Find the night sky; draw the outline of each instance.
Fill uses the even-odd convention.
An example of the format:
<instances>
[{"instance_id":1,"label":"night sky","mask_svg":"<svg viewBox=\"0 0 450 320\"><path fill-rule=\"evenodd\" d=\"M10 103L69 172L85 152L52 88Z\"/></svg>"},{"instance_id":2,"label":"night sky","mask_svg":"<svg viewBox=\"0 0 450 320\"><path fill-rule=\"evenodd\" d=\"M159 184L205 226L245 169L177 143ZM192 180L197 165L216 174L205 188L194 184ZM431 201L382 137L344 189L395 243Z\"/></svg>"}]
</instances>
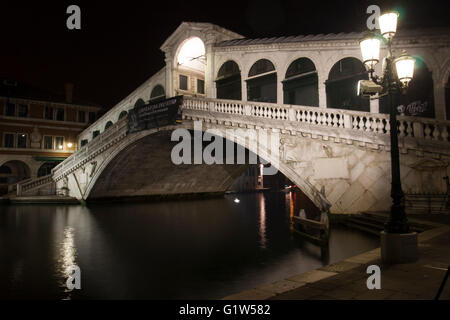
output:
<instances>
[{"instance_id":1,"label":"night sky","mask_svg":"<svg viewBox=\"0 0 450 320\"><path fill-rule=\"evenodd\" d=\"M398 27L407 28L449 26L448 1L400 1L352 0L331 2L294 0L286 1L255 0L251 1L156 1L85 1L73 0L52 2L38 1L29 2L1 1L0 8L1 42L0 47L0 78L14 79L62 93L65 81L75 83L74 94L78 99L92 102L110 108L164 66L164 54L158 49L182 21L210 22L239 33L249 38L338 32L365 31L367 15L366 8L371 4L377 4L382 7L399 9L402 16ZM81 30L67 30L66 25L66 7L75 3L81 7Z\"/></svg>"}]
</instances>

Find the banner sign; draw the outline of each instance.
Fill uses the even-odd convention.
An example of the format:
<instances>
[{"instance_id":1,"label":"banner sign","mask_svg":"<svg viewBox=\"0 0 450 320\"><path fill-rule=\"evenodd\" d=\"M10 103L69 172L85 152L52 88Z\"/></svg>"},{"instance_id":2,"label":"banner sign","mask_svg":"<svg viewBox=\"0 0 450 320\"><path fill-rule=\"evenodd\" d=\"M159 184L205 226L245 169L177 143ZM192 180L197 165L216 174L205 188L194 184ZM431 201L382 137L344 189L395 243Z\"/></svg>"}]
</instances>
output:
<instances>
[{"instance_id":1,"label":"banner sign","mask_svg":"<svg viewBox=\"0 0 450 320\"><path fill-rule=\"evenodd\" d=\"M181 123L182 117L182 108L183 96L177 96L155 103L151 103L135 107L135 108L129 111L128 118L128 128L127 133L131 133L154 128Z\"/></svg>"}]
</instances>

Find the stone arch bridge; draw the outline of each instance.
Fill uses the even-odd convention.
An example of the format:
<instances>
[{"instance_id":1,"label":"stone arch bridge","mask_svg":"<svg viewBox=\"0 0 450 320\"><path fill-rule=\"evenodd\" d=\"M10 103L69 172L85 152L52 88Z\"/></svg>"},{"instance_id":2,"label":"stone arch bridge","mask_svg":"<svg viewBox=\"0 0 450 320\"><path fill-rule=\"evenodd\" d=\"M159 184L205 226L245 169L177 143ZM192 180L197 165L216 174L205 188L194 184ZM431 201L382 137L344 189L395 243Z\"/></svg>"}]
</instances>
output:
<instances>
[{"instance_id":1,"label":"stone arch bridge","mask_svg":"<svg viewBox=\"0 0 450 320\"><path fill-rule=\"evenodd\" d=\"M194 129L194 121L201 121L203 129L214 129L217 134L226 137L227 129L239 129L233 138L237 143L245 146L271 163L277 163L277 168L300 188L319 208L328 209L333 213L352 213L368 210L388 210L390 205L390 159L389 124L387 115L345 110L245 102L202 98L184 97L183 102L183 124L147 130L127 135L127 118L125 117L55 168L51 175L22 185L20 189L23 194L28 194L50 183L56 183L57 190L67 186L69 196L87 200L99 198L186 193L224 192L243 170L243 166L222 164L174 165L170 160L170 152L175 142L170 142L170 132L179 127ZM448 136L448 122L422 118L400 116L398 122L402 182L405 193L441 193L445 191L443 176L447 175L450 152ZM255 149L246 138L246 130L265 129L269 136L276 136L277 153L273 148L273 143L258 142Z\"/></svg>"},{"instance_id":2,"label":"stone arch bridge","mask_svg":"<svg viewBox=\"0 0 450 320\"><path fill-rule=\"evenodd\" d=\"M204 130L213 129L223 137L228 129L239 128L233 139L273 164L302 190L319 208L336 213L351 213L366 210L388 210L390 203L390 150L388 114L382 100L363 100L356 95L356 82L367 77L358 43L363 34L358 32L257 39L247 39L236 33L209 23L183 22L160 47L165 55L164 67L126 97L78 136L78 151L54 169L51 175L19 184L17 189L19 194L32 194L48 185L56 185L57 190L63 188L72 196L86 200L97 198L182 193L224 192L244 168L237 165L174 165L170 160L170 151L174 143L170 141L170 133L175 127L171 126L127 135L127 112L135 106L183 94L183 128L193 129L195 121L200 121ZM419 61L416 82L412 81L406 110L423 111L423 116L398 116L398 122L402 183L404 191L409 194L445 194L447 190L443 177L449 174L450 149L448 129L450 125L446 95L450 74L450 28L419 30L399 30L394 39L393 52L398 55L404 48ZM255 145L246 140L247 132L255 130L264 130L277 140L275 146L258 141ZM379 62L375 71L380 75L382 66ZM381 56L386 55L386 48L382 48Z\"/></svg>"}]
</instances>

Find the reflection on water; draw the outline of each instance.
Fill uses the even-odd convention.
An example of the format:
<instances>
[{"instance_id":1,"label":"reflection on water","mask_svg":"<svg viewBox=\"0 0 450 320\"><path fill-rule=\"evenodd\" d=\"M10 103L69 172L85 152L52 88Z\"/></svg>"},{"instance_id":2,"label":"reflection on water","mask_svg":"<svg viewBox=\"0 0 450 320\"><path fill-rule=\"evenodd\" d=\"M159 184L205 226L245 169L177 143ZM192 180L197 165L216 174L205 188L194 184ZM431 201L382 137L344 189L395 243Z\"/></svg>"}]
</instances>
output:
<instances>
[{"instance_id":1,"label":"reflection on water","mask_svg":"<svg viewBox=\"0 0 450 320\"><path fill-rule=\"evenodd\" d=\"M259 231L260 239L260 244L262 249L266 249L266 216L264 198L265 197L261 196L259 198L259 206L260 214L259 224L260 226Z\"/></svg>"},{"instance_id":2,"label":"reflection on water","mask_svg":"<svg viewBox=\"0 0 450 320\"><path fill-rule=\"evenodd\" d=\"M76 255L76 249L74 243L74 229L71 227L66 227L64 230L64 240L62 243L60 253L61 257L59 261L60 263L60 267L59 271L64 278L68 278L72 273L70 269L72 266L76 265L75 261Z\"/></svg>"},{"instance_id":3,"label":"reflection on water","mask_svg":"<svg viewBox=\"0 0 450 320\"><path fill-rule=\"evenodd\" d=\"M378 239L355 231L336 227L331 231L329 250L324 250L295 236L291 229L292 201L290 194L239 194L240 203L234 203L234 197L198 201L104 205L100 206L53 206L45 205L0 207L0 298L91 299L179 299L218 298L307 271L347 258L378 246ZM68 275L68 267L78 265L81 270L82 289L66 292L65 286Z\"/></svg>"}]
</instances>

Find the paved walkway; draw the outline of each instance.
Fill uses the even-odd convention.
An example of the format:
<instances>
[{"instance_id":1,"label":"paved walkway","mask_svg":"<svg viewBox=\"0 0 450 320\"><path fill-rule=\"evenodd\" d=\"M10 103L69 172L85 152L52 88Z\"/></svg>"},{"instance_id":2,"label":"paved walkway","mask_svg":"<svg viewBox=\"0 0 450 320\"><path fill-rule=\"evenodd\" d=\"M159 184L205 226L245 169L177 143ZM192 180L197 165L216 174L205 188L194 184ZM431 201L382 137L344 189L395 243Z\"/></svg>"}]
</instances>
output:
<instances>
[{"instance_id":1,"label":"paved walkway","mask_svg":"<svg viewBox=\"0 0 450 320\"><path fill-rule=\"evenodd\" d=\"M358 299L363 300L378 299L434 299L450 263L450 226L440 226L440 227L425 231L419 234L419 240L420 260L414 263L388 266L381 263L381 253L379 248L328 266L254 289L229 296L223 299L250 299L254 300L265 299L297 300L310 299ZM367 279L370 275L366 273L367 266L374 264L379 265L381 269L381 289L368 290L366 283ZM450 280L449 279L441 296L441 300L450 300Z\"/></svg>"}]
</instances>

